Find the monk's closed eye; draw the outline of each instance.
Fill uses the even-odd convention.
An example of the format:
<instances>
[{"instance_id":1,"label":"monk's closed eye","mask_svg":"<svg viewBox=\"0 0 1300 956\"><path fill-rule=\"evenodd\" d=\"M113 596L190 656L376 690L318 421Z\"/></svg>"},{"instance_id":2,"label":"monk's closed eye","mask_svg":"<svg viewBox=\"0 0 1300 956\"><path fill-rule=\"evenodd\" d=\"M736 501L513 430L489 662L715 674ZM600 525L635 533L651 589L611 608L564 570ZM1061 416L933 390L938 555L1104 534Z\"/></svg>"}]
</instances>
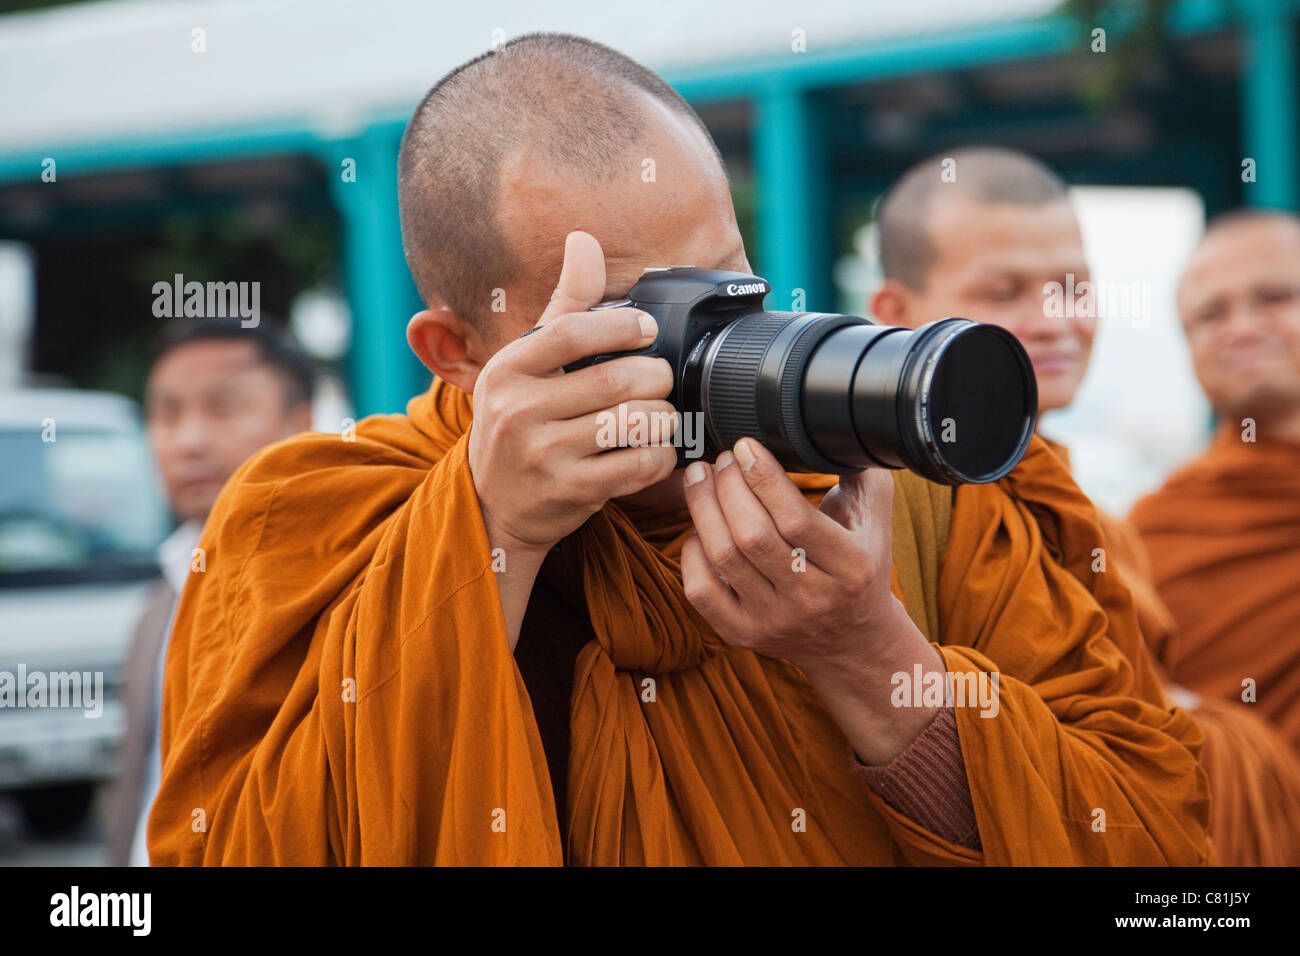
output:
<instances>
[{"instance_id":1,"label":"monk's closed eye","mask_svg":"<svg viewBox=\"0 0 1300 956\"><path fill-rule=\"evenodd\" d=\"M1209 307L1197 311L1192 314L1191 325L1195 327L1206 327L1223 319L1226 314L1226 309L1222 303L1217 303Z\"/></svg>"},{"instance_id":2,"label":"monk's closed eye","mask_svg":"<svg viewBox=\"0 0 1300 956\"><path fill-rule=\"evenodd\" d=\"M1258 308L1273 308L1291 303L1297 296L1297 289L1292 286L1272 286L1255 289L1251 297Z\"/></svg>"}]
</instances>

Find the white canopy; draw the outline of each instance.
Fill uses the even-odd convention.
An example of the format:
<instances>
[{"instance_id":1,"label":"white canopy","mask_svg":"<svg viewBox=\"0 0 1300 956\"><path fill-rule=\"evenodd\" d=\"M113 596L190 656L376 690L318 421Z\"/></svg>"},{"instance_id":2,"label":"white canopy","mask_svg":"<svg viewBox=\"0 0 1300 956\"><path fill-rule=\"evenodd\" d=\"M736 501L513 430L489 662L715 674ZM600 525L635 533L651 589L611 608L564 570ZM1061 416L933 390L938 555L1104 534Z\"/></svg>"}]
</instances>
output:
<instances>
[{"instance_id":1,"label":"white canopy","mask_svg":"<svg viewBox=\"0 0 1300 956\"><path fill-rule=\"evenodd\" d=\"M804 29L809 53L877 40L1039 15L1056 6L1056 0L807 0L656 0L652 4L601 0L493 0L487 3L404 0L113 0L0 17L0 153L250 124L305 119L325 133L344 134L373 116L407 111L446 70L506 39L535 30L574 32L604 42L671 76L672 69L790 57L792 30ZM203 30L204 53L194 52L195 30Z\"/></svg>"}]
</instances>

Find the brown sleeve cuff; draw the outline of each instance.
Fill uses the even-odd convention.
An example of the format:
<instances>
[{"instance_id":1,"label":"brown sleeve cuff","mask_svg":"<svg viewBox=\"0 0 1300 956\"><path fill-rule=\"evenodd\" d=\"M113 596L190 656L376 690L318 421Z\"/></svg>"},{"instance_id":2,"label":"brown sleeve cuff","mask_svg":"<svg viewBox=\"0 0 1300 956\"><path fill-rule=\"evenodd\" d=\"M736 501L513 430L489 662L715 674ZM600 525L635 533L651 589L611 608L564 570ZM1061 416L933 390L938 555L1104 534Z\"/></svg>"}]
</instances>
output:
<instances>
[{"instance_id":1,"label":"brown sleeve cuff","mask_svg":"<svg viewBox=\"0 0 1300 956\"><path fill-rule=\"evenodd\" d=\"M954 708L947 706L939 708L935 718L908 747L887 765L875 767L864 764L853 755L854 771L893 808L932 832L954 844L971 849L982 849L958 737Z\"/></svg>"}]
</instances>

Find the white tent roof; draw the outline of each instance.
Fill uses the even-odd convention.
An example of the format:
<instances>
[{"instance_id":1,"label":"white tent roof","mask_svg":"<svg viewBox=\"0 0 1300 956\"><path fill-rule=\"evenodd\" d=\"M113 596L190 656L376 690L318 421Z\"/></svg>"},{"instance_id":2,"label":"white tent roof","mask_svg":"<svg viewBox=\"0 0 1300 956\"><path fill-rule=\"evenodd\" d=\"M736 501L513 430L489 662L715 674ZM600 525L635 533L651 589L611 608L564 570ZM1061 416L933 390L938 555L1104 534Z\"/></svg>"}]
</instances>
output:
<instances>
[{"instance_id":1,"label":"white tent roof","mask_svg":"<svg viewBox=\"0 0 1300 956\"><path fill-rule=\"evenodd\" d=\"M110 0L0 18L0 153L252 123L308 118L327 133L345 133L376 112L408 110L441 74L503 39L535 30L574 32L607 43L658 70L791 56L791 31L805 29L809 53L857 43L1039 15L1056 6L1057 0L806 0L657 0L652 4L589 0L492 0L486 4L420 0ZM206 53L191 52L193 29L205 30Z\"/></svg>"}]
</instances>

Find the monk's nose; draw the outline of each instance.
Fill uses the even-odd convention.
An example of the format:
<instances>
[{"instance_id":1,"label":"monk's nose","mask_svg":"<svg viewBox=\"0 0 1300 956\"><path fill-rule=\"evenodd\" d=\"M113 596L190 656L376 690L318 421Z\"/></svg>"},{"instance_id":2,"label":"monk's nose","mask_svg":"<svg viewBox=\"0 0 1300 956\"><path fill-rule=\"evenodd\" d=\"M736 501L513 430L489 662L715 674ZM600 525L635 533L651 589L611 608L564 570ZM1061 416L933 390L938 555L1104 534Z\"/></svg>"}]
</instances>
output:
<instances>
[{"instance_id":1,"label":"monk's nose","mask_svg":"<svg viewBox=\"0 0 1300 956\"><path fill-rule=\"evenodd\" d=\"M1229 345L1248 344L1263 337L1262 316L1249 297L1240 297L1229 304L1227 313L1219 329L1219 341L1221 345Z\"/></svg>"}]
</instances>

